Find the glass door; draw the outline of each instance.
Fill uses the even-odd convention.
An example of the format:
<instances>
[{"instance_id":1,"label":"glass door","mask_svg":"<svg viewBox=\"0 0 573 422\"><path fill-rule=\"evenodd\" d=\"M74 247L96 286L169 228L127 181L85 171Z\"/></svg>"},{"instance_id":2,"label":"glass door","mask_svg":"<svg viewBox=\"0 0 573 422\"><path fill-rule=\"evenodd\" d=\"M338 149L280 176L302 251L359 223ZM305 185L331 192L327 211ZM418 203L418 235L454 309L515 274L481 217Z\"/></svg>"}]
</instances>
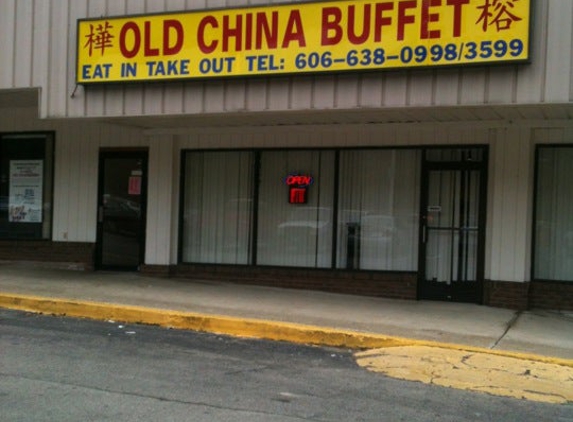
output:
<instances>
[{"instance_id":1,"label":"glass door","mask_svg":"<svg viewBox=\"0 0 573 422\"><path fill-rule=\"evenodd\" d=\"M421 221L420 227L421 233L420 275L419 296L423 299L449 300L460 302L482 303L482 298L484 250L483 246L485 199L485 182L483 161L471 161L464 162L426 162L424 168Z\"/></svg>"},{"instance_id":2,"label":"glass door","mask_svg":"<svg viewBox=\"0 0 573 422\"><path fill-rule=\"evenodd\" d=\"M100 169L98 211L98 233L96 263L96 267L102 269L137 270L144 257L145 221L146 190L147 180L147 152L137 151L135 152L103 152L100 156Z\"/></svg>"}]
</instances>

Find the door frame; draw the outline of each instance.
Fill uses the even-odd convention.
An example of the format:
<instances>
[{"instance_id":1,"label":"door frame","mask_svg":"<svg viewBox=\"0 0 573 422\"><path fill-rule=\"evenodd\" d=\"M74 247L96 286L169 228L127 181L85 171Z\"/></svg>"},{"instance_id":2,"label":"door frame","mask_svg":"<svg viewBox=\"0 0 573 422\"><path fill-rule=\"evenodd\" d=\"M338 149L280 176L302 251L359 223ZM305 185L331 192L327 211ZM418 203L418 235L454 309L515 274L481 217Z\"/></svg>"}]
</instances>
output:
<instances>
[{"instance_id":1,"label":"door frame","mask_svg":"<svg viewBox=\"0 0 573 422\"><path fill-rule=\"evenodd\" d=\"M423 150L420 190L418 274L417 300L435 300L483 304L485 269L485 253L487 202L488 185L489 147L484 145L464 145L462 146L446 146L431 149L480 149L483 155L480 161L467 160L453 161L428 161L426 157L428 148ZM434 171L471 171L479 171L480 178L478 216L478 227L476 259L476 282L463 282L450 284L442 283L431 283L427 280L426 273L427 244L426 240L427 232L427 223L429 200L429 172Z\"/></svg>"},{"instance_id":2,"label":"door frame","mask_svg":"<svg viewBox=\"0 0 573 422\"><path fill-rule=\"evenodd\" d=\"M96 219L96 235L95 256L94 269L102 270L137 271L144 262L145 256L145 251L148 184L148 174L149 152L147 148L120 148L116 149L112 148L100 149L98 157L98 179ZM104 161L109 158L141 159L143 171L141 185L140 221L138 234L139 254L139 264L136 266L103 265L103 196L105 172L104 169Z\"/></svg>"}]
</instances>

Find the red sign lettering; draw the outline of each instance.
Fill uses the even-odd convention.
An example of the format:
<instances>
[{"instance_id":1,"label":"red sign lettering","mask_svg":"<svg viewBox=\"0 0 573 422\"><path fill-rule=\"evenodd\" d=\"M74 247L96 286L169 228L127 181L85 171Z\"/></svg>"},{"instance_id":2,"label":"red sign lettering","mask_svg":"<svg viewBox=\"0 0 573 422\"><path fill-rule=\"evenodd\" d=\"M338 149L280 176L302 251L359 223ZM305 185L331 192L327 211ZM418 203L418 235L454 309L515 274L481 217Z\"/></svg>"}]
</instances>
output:
<instances>
[{"instance_id":1,"label":"red sign lettering","mask_svg":"<svg viewBox=\"0 0 573 422\"><path fill-rule=\"evenodd\" d=\"M286 177L285 183L289 186L308 186L312 184L313 182L313 178L312 176L304 175L290 175Z\"/></svg>"},{"instance_id":2,"label":"red sign lettering","mask_svg":"<svg viewBox=\"0 0 573 422\"><path fill-rule=\"evenodd\" d=\"M373 3L366 3L361 6L354 4L348 5L346 10L336 6L330 6L322 8L321 25L321 46L337 45L345 40L354 45L361 45L373 41L382 42L384 30L395 25L395 34L391 34L398 40L402 41L406 39L406 30L413 25L420 34L420 39L435 39L443 36L438 28L433 29L430 25L439 23L441 15L436 10L444 4L452 8L453 12L453 20L449 26L444 24L440 26L446 28L451 27L453 37L461 37L461 31L463 8L469 4L471 0L403 0L399 2L391 1ZM347 19L343 25L345 15Z\"/></svg>"},{"instance_id":3,"label":"red sign lettering","mask_svg":"<svg viewBox=\"0 0 573 422\"><path fill-rule=\"evenodd\" d=\"M208 44L205 38L205 34L208 25L214 29L218 29L218 23L216 19L212 16L207 16L201 20L198 27L198 34L197 39L198 45L201 51L206 54L212 53L217 48L218 42L217 40L213 40Z\"/></svg>"},{"instance_id":4,"label":"red sign lettering","mask_svg":"<svg viewBox=\"0 0 573 422\"><path fill-rule=\"evenodd\" d=\"M119 47L122 55L126 58L132 58L138 55L141 49L142 41L144 46L143 51L145 57L152 57L162 55L166 56L178 54L182 49L184 42L184 30L180 21L176 20L164 20L162 27L162 44L157 46L152 46L152 39L160 37L154 37L154 29L151 25L151 21L144 21L143 37L139 26L135 21L130 21L124 24L120 30L119 43ZM128 40L132 40L130 44Z\"/></svg>"},{"instance_id":5,"label":"red sign lettering","mask_svg":"<svg viewBox=\"0 0 573 422\"><path fill-rule=\"evenodd\" d=\"M417 3L416 0L412 0L408 1L400 2L398 6L398 18L397 27L398 25L397 38L399 40L404 40L405 26L407 24L411 24L415 23L415 16L406 14L407 9L413 9L417 7Z\"/></svg>"},{"instance_id":6,"label":"red sign lettering","mask_svg":"<svg viewBox=\"0 0 573 422\"><path fill-rule=\"evenodd\" d=\"M439 22L440 17L438 13L434 13L430 12L430 7L441 6L442 0L424 0L422 4L422 18L421 39L429 39L440 38L441 34L440 30L430 30L429 25L432 22Z\"/></svg>"},{"instance_id":7,"label":"red sign lettering","mask_svg":"<svg viewBox=\"0 0 573 422\"><path fill-rule=\"evenodd\" d=\"M447 0L447 4L454 7L453 37L460 37L461 33L462 10L462 6L469 4L470 0Z\"/></svg>"},{"instance_id":8,"label":"red sign lettering","mask_svg":"<svg viewBox=\"0 0 573 422\"><path fill-rule=\"evenodd\" d=\"M218 48L220 43L223 52L234 51L238 52L244 51L268 49L270 50L279 48L280 35L282 39L280 48L289 48L291 43L297 43L299 47L306 47L306 40L300 10L291 10L285 27L280 27L278 11L250 13L231 15L224 15L220 23L215 16L210 15L203 17L199 23L197 33L197 42L200 50L205 54L213 53Z\"/></svg>"}]
</instances>

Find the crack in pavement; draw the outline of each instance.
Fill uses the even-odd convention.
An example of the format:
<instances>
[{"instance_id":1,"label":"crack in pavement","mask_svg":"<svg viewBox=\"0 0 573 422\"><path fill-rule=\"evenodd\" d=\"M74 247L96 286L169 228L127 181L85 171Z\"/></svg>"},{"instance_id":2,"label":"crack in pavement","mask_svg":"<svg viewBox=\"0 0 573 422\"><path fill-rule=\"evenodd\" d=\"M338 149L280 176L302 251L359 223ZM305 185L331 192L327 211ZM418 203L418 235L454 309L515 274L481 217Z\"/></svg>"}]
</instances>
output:
<instances>
[{"instance_id":1,"label":"crack in pavement","mask_svg":"<svg viewBox=\"0 0 573 422\"><path fill-rule=\"evenodd\" d=\"M516 323L519 318L522 314L522 311L516 311L511 320L507 323L505 330L502 334L490 347L490 349L495 349L498 345L512 328Z\"/></svg>"}]
</instances>

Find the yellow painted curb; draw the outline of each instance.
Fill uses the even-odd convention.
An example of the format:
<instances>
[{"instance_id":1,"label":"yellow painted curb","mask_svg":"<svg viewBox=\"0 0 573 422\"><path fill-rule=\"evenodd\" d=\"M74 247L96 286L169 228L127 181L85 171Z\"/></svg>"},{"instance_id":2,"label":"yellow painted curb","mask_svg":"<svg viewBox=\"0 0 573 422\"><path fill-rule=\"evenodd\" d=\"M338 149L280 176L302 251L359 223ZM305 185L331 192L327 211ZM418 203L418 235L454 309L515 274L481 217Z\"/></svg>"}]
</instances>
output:
<instances>
[{"instance_id":1,"label":"yellow painted curb","mask_svg":"<svg viewBox=\"0 0 573 422\"><path fill-rule=\"evenodd\" d=\"M482 348L469 346L388 336L378 334L259 319L242 318L210 314L205 314L96 302L13 294L0 292L0 307L10 309L39 313L102 320L107 320L154 325L165 327L229 335L325 346L341 347L353 349L371 349L412 345L444 348L448 349L491 354L559 365L573 367L573 360Z\"/></svg>"},{"instance_id":2,"label":"yellow painted curb","mask_svg":"<svg viewBox=\"0 0 573 422\"><path fill-rule=\"evenodd\" d=\"M564 366L488 354L422 346L407 346L401 347L374 349L359 352L354 355L359 366L373 372L380 373L393 378L457 389L485 393L493 395L546 403L561 404L573 403L573 385L570 381L573 377L573 368Z\"/></svg>"}]
</instances>

